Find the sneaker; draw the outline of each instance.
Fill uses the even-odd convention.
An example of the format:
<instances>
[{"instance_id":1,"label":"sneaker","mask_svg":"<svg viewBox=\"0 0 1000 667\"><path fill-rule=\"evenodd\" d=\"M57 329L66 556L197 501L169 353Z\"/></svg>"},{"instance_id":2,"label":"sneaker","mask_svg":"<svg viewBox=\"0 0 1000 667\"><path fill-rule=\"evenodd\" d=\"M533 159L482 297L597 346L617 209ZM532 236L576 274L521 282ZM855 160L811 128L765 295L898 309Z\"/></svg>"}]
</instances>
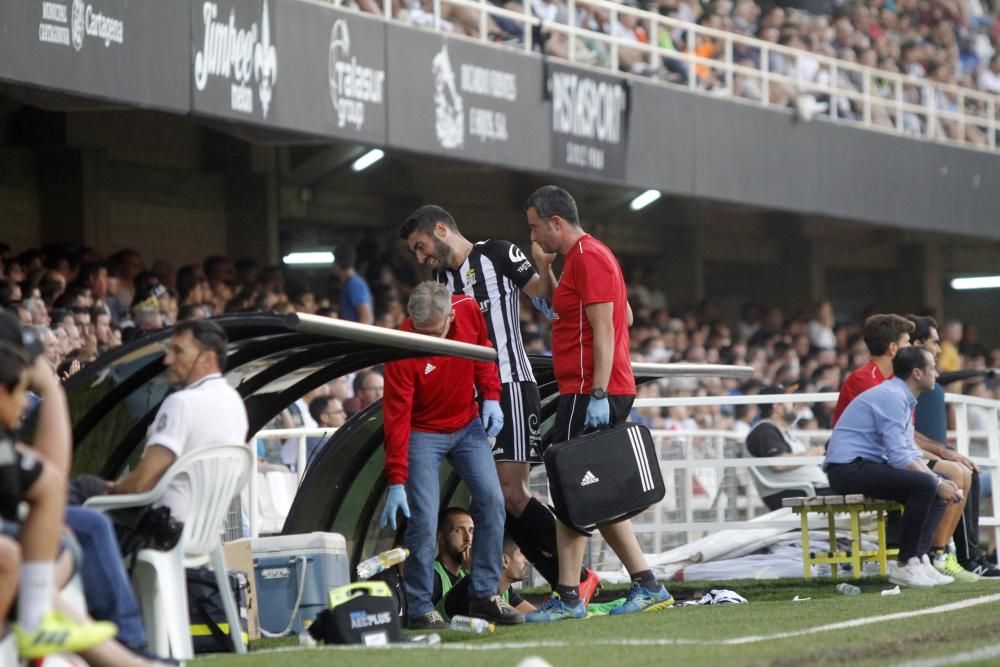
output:
<instances>
[{"instance_id":1,"label":"sneaker","mask_svg":"<svg viewBox=\"0 0 1000 667\"><path fill-rule=\"evenodd\" d=\"M408 629L415 630L437 630L444 629L448 627L440 613L436 610L432 610L417 618L413 618L409 619Z\"/></svg>"},{"instance_id":2,"label":"sneaker","mask_svg":"<svg viewBox=\"0 0 1000 667\"><path fill-rule=\"evenodd\" d=\"M615 609L611 610L610 614L617 615L640 612L651 612L663 610L673 605L674 601L672 597L663 585L658 585L657 589L649 590L634 581L623 605Z\"/></svg>"},{"instance_id":3,"label":"sneaker","mask_svg":"<svg viewBox=\"0 0 1000 667\"><path fill-rule=\"evenodd\" d=\"M516 625L524 622L524 615L505 601L499 595L495 595L485 600L469 599L469 616L486 620L499 625Z\"/></svg>"},{"instance_id":4,"label":"sneaker","mask_svg":"<svg viewBox=\"0 0 1000 667\"><path fill-rule=\"evenodd\" d=\"M923 569L923 565L918 557L911 557L904 566L895 561L889 563L889 581L898 585L912 587L932 587L937 584L928 578Z\"/></svg>"},{"instance_id":5,"label":"sneaker","mask_svg":"<svg viewBox=\"0 0 1000 667\"><path fill-rule=\"evenodd\" d=\"M598 592L601 583L599 575L594 571L590 569L584 568L585 578L580 582L579 589L579 596L585 606L589 605Z\"/></svg>"},{"instance_id":6,"label":"sneaker","mask_svg":"<svg viewBox=\"0 0 1000 667\"><path fill-rule=\"evenodd\" d=\"M950 576L956 581L960 583L970 583L978 581L979 577L966 569L959 564L955 555L949 552L943 552L935 555L933 564L936 570L946 575Z\"/></svg>"},{"instance_id":7,"label":"sneaker","mask_svg":"<svg viewBox=\"0 0 1000 667\"><path fill-rule=\"evenodd\" d=\"M544 601L535 611L524 615L525 621L530 623L555 621L565 619L578 619L587 617L587 610L581 599L576 605L569 605L564 603L557 593L553 591L549 598Z\"/></svg>"},{"instance_id":8,"label":"sneaker","mask_svg":"<svg viewBox=\"0 0 1000 667\"><path fill-rule=\"evenodd\" d=\"M924 573L935 585L941 585L950 584L955 581L953 577L944 574L938 571L931 562L928 555L924 554L920 559L920 563Z\"/></svg>"},{"instance_id":9,"label":"sneaker","mask_svg":"<svg viewBox=\"0 0 1000 667\"><path fill-rule=\"evenodd\" d=\"M46 613L38 627L31 631L22 630L19 626L15 626L15 630L18 652L21 658L32 659L41 658L51 654L62 653L76 653L90 649L116 636L118 627L113 623L96 621L79 622L69 618L63 614L54 610Z\"/></svg>"},{"instance_id":10,"label":"sneaker","mask_svg":"<svg viewBox=\"0 0 1000 667\"><path fill-rule=\"evenodd\" d=\"M1000 581L1000 570L994 565L989 562L986 558L970 562L971 573L977 575L981 580L996 581Z\"/></svg>"}]
</instances>

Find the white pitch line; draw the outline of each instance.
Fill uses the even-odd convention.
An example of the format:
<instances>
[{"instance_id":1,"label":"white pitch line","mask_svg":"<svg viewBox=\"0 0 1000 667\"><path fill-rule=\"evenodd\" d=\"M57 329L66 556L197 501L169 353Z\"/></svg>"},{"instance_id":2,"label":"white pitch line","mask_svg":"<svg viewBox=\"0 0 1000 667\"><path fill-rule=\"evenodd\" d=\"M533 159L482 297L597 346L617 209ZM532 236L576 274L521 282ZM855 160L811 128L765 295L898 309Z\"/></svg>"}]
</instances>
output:
<instances>
[{"instance_id":1,"label":"white pitch line","mask_svg":"<svg viewBox=\"0 0 1000 667\"><path fill-rule=\"evenodd\" d=\"M741 645L796 637L941 613L992 603L1000 602L1000 594L992 594L928 608L849 620L789 632L722 639L701 640L697 639L635 639L566 641L554 640L511 642L447 643L434 645L420 644L390 644L383 648L412 650L423 649L469 651L483 651L549 648L562 648L572 646L602 646L607 645L624 646L719 645ZM327 645L309 649L297 647L283 647L252 652L255 654L275 653L301 650L320 651L366 650L370 647L359 645ZM913 667L924 667L923 663L913 663ZM958 663L947 662L940 665ZM1000 656L1000 644L997 649Z\"/></svg>"},{"instance_id":2,"label":"white pitch line","mask_svg":"<svg viewBox=\"0 0 1000 667\"><path fill-rule=\"evenodd\" d=\"M995 645L983 647L975 650L955 655L904 662L895 667L942 667L992 659L1000 657L1000 643Z\"/></svg>"}]
</instances>

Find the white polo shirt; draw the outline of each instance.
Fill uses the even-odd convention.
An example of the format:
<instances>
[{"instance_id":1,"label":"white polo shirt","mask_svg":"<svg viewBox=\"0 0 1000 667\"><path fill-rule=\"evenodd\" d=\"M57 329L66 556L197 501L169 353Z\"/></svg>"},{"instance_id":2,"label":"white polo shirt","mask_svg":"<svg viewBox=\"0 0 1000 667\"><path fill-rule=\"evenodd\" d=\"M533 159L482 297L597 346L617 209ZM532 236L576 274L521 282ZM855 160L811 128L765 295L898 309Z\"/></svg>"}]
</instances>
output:
<instances>
[{"instance_id":1,"label":"white polo shirt","mask_svg":"<svg viewBox=\"0 0 1000 667\"><path fill-rule=\"evenodd\" d=\"M153 445L163 446L171 450L178 458L193 451L213 446L245 444L248 427L248 419L242 399L238 392L228 384L221 374L211 374L168 396L163 402L147 432L146 449ZM169 507L173 516L181 522L187 519L190 491L190 481L186 475L181 475L173 480L162 497L155 505Z\"/></svg>"}]
</instances>

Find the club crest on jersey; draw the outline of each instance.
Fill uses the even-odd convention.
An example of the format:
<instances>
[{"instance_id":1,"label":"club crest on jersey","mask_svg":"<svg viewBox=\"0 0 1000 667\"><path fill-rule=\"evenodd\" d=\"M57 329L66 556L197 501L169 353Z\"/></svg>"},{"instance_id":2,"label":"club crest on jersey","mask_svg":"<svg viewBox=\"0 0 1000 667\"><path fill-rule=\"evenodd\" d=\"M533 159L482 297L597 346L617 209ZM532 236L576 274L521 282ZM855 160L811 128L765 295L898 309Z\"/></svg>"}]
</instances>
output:
<instances>
[{"instance_id":1,"label":"club crest on jersey","mask_svg":"<svg viewBox=\"0 0 1000 667\"><path fill-rule=\"evenodd\" d=\"M478 301L481 312L485 313L489 311L491 303L490 304L490 299L484 299L486 300Z\"/></svg>"},{"instance_id":2,"label":"club crest on jersey","mask_svg":"<svg viewBox=\"0 0 1000 667\"><path fill-rule=\"evenodd\" d=\"M469 286L473 286L477 284L477 274L474 268L470 267L465 273L464 277L465 283Z\"/></svg>"}]
</instances>

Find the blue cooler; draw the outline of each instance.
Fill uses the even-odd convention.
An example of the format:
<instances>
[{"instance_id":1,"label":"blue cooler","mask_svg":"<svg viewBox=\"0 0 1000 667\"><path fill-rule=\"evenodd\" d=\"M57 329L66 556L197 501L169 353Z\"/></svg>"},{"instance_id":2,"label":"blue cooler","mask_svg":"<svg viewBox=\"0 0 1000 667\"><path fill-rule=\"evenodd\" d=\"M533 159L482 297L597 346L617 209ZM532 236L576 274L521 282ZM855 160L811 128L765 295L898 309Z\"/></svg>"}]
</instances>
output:
<instances>
[{"instance_id":1,"label":"blue cooler","mask_svg":"<svg viewBox=\"0 0 1000 667\"><path fill-rule=\"evenodd\" d=\"M307 534L270 536L253 540L252 548L260 628L270 635L283 633L292 620L290 632L299 634L309 626L318 613L327 608L329 590L350 583L348 556L344 536L334 533L315 532Z\"/></svg>"}]
</instances>

